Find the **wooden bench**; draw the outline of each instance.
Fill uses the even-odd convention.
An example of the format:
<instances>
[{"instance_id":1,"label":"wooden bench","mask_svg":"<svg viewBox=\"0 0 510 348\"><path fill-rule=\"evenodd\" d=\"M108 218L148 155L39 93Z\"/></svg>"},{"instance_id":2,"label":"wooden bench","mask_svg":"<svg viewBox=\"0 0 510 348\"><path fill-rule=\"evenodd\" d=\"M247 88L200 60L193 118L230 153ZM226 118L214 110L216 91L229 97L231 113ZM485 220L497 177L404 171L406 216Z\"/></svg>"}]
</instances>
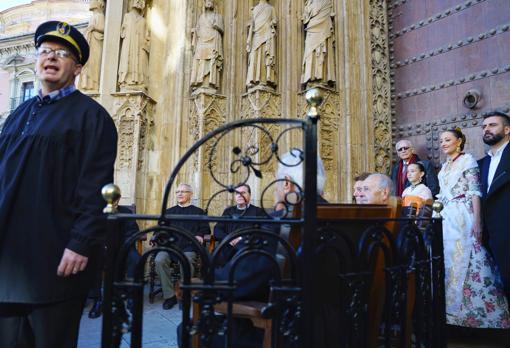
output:
<instances>
[{"instance_id":1,"label":"wooden bench","mask_svg":"<svg viewBox=\"0 0 510 348\"><path fill-rule=\"evenodd\" d=\"M400 199L392 198L389 205L366 205L344 204L333 204L319 205L317 211L317 216L319 223L326 220L345 219L352 219L353 222L359 222L371 218L375 219L380 218L396 218L400 216L401 204ZM268 348L272 346L272 320L267 318L262 317L261 309L268 303L253 301L233 302L232 313L232 318L245 318L251 320L254 326L264 330L263 348ZM373 285L371 289L369 308L370 312L369 317L375 319L381 317L384 303L384 292L377 291L384 283L383 259L382 255L378 255L374 272ZM297 250L301 242L301 228L295 225L290 231L288 238L290 244ZM379 320L371 320L369 328L369 347L375 347L377 340L377 333ZM398 226L395 221L385 222L385 227L394 235ZM215 310L223 314L227 314L227 302L215 305ZM199 347L199 340L194 336L193 343L193 347ZM194 316L199 314L198 306L194 303ZM295 217L299 215L299 209L295 209ZM289 275L284 271L283 278ZM287 271L287 266L283 268ZM196 316L193 320L197 320Z\"/></svg>"}]
</instances>

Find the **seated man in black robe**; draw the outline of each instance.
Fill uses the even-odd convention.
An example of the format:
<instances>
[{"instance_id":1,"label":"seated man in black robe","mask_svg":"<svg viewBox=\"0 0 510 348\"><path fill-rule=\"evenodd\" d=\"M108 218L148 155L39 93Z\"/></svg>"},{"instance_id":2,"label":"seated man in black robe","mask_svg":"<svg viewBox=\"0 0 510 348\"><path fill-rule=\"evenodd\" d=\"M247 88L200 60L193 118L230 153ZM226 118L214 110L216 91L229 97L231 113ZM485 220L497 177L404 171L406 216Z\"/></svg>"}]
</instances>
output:
<instances>
[{"instance_id":1,"label":"seated man in black robe","mask_svg":"<svg viewBox=\"0 0 510 348\"><path fill-rule=\"evenodd\" d=\"M271 260L258 254L249 254L238 263L233 275L236 286L233 296L235 301L268 301L271 280L275 279L279 270ZM276 175L281 181L277 182L275 210L269 215L278 218L290 217L293 206L287 203L295 198L296 203L300 201L299 197L302 193L299 187L303 188L303 171L301 155L299 151L294 150L283 155L280 161L288 165L279 164ZM246 348L251 347L261 347L263 343L263 331L253 326L251 320L242 318L233 318L231 336L232 347ZM238 244L224 266L215 269L215 281L227 281L231 270L234 265L235 257L246 251L244 246ZM328 203L322 196L326 178L322 160L318 157L317 164L317 203ZM261 230L266 230L287 238L290 231L290 225L284 225L265 223L260 226ZM267 238L267 243L262 248L278 261L279 253L283 258L287 256L283 250L278 250L279 244L276 240ZM214 336L212 347L224 347L225 336ZM178 342L181 343L181 326L178 326Z\"/></svg>"},{"instance_id":2,"label":"seated man in black robe","mask_svg":"<svg viewBox=\"0 0 510 348\"><path fill-rule=\"evenodd\" d=\"M231 217L235 219L241 219L245 217L253 218L254 217L267 217L263 209L251 204L251 187L247 184L243 184L235 189L235 196L236 204L235 206L231 206L225 209L222 215L224 217ZM225 237L239 230L256 226L252 223L232 223L218 222L214 228L214 236L217 242L221 242ZM230 244L232 248L226 248L222 255L221 262L225 262L232 257L235 252L235 248L237 244L242 238L238 238L231 241Z\"/></svg>"},{"instance_id":3,"label":"seated man in black robe","mask_svg":"<svg viewBox=\"0 0 510 348\"><path fill-rule=\"evenodd\" d=\"M172 276L172 261L167 252L159 252L156 256L155 260L156 266L156 271L160 277L164 301L162 307L166 310L170 309L177 303ZM182 182L177 188L176 193L177 202L178 204L166 210L165 214L178 215L205 215L205 211L191 204L193 190L191 186ZM194 236L202 244L205 235L210 233L209 224L205 222L175 221L171 221L169 226L178 228L184 230ZM191 242L181 239L177 243L177 247L182 250L192 265L197 253L193 250Z\"/></svg>"}]
</instances>

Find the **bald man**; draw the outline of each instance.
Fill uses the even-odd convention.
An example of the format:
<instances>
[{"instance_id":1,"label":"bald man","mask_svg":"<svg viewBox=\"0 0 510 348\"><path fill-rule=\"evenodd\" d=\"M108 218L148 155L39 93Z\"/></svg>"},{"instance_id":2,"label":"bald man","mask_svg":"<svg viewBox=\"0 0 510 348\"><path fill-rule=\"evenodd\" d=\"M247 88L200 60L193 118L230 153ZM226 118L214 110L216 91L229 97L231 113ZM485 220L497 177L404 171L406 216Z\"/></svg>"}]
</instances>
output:
<instances>
[{"instance_id":1,"label":"bald man","mask_svg":"<svg viewBox=\"0 0 510 348\"><path fill-rule=\"evenodd\" d=\"M368 176L363 182L362 186L362 190L359 194L356 201L360 204L388 204L389 199L393 193L393 182L388 176L383 174L376 173Z\"/></svg>"}]
</instances>

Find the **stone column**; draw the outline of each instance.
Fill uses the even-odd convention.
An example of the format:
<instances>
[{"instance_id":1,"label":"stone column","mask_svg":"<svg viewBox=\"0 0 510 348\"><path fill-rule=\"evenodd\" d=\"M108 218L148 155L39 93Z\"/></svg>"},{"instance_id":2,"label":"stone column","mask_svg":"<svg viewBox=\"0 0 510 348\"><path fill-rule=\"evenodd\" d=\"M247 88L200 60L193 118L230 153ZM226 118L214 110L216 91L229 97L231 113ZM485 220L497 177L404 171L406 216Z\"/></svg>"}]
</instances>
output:
<instances>
[{"instance_id":1,"label":"stone column","mask_svg":"<svg viewBox=\"0 0 510 348\"><path fill-rule=\"evenodd\" d=\"M281 97L278 93L262 87L252 89L241 96L241 119L268 118L281 118ZM237 142L245 148L252 146L259 148L259 153L252 157L254 160L260 162L268 158L271 154L271 142L269 137L262 131L249 127L242 131L242 142ZM273 205L273 197L265 196L268 201L262 203L257 200L261 197L261 191L269 185L274 180L275 174L275 161L271 161L266 165L262 166L262 180L258 180L253 174L249 181L252 191L252 198L255 204L259 206L270 207ZM259 124L266 129L274 140L280 133L281 127L277 125L265 125Z\"/></svg>"},{"instance_id":2,"label":"stone column","mask_svg":"<svg viewBox=\"0 0 510 348\"><path fill-rule=\"evenodd\" d=\"M217 152L211 157L210 156L213 149L214 139L203 144L188 162L187 166L184 171L184 176L179 177L177 180L188 183L194 187L194 198L196 204L204 209L208 208L210 213L220 215L227 204L227 196L223 195L212 201L210 207L207 207L209 200L214 193L222 188L214 181L212 175L222 180L222 182L227 183L230 177L228 169L228 162L229 155L224 151L226 147L220 146ZM226 105L226 96L206 92L194 94L190 97L190 117L188 125L188 148L211 131L223 125L226 121L225 113Z\"/></svg>"},{"instance_id":3,"label":"stone column","mask_svg":"<svg viewBox=\"0 0 510 348\"><path fill-rule=\"evenodd\" d=\"M118 133L118 144L117 159L115 167L115 182L121 189L122 194L121 203L126 205L137 204L137 211L143 211L145 199L154 193L148 192L147 183L148 172L147 163L147 137L154 132L151 126L154 122L155 100L149 95L144 86L138 90L133 90L117 92L117 69L119 63L121 40L122 13L127 11L123 0L108 0L106 4L106 18L102 62L101 77L99 89L100 94L96 96L98 100L110 113L116 124Z\"/></svg>"},{"instance_id":4,"label":"stone column","mask_svg":"<svg viewBox=\"0 0 510 348\"><path fill-rule=\"evenodd\" d=\"M114 99L114 103L112 111L114 121L116 125L118 133L118 142L117 159L115 168L114 181L121 188L122 196L120 204L128 205L135 204L138 198L143 200L145 179L147 172L145 155L147 135L153 123L152 116L155 103L149 96L142 92L120 92L113 94Z\"/></svg>"},{"instance_id":5,"label":"stone column","mask_svg":"<svg viewBox=\"0 0 510 348\"><path fill-rule=\"evenodd\" d=\"M114 102L113 94L116 92L117 88L116 84L117 80L117 69L112 67L117 67L119 62L120 40L120 31L122 22L122 18L121 14L123 13L123 0L108 0L106 3L105 19L106 17L103 47L104 47L101 62L102 60L102 66L100 78L99 101L105 108L111 112Z\"/></svg>"},{"instance_id":6,"label":"stone column","mask_svg":"<svg viewBox=\"0 0 510 348\"><path fill-rule=\"evenodd\" d=\"M319 108L320 119L318 123L318 148L319 154L323 162L326 173L326 183L324 189L324 198L330 202L337 202L341 201L341 176L338 170L340 163L339 153L341 152L339 134L347 130L340 131L341 120L340 117L340 97L339 93L332 89L325 87L318 86L314 88L319 89L324 99ZM302 113L302 118L306 117L306 113L308 106L305 96L307 91L300 93L299 105L299 109Z\"/></svg>"}]
</instances>

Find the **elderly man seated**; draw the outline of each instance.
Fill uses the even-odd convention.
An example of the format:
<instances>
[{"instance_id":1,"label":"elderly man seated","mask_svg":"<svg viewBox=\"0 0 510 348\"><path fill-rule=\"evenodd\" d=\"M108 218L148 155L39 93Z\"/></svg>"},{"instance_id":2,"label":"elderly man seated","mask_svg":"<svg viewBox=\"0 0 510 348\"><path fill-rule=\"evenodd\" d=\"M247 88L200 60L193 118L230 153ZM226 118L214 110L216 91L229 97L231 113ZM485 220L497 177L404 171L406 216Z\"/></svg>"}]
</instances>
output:
<instances>
[{"instance_id":1,"label":"elderly man seated","mask_svg":"<svg viewBox=\"0 0 510 348\"><path fill-rule=\"evenodd\" d=\"M275 265L271 260L256 253L250 253L236 264L233 276L237 286L234 292L234 300L254 301L252 300L267 301L270 281L275 278ZM280 157L276 177L282 180L277 183L275 209L273 216L282 217L284 209L282 205L286 195L288 201L302 194L297 186L303 188L303 171L302 152L293 150ZM241 347L245 348L262 346L263 336L262 330L255 328L249 319L234 318L232 325L232 343L234 347ZM235 253L231 255L224 265L215 269L215 281L227 281L235 261L233 256L246 251L245 247L238 243ZM322 161L318 157L317 168L317 186L318 202L326 202L320 195L323 190L325 182L325 173ZM290 226L273 224L262 224L261 229L271 231L282 236L290 230ZM278 245L275 240L269 240L262 249L276 257ZM225 337L219 335L214 338L212 347L225 347ZM181 337L181 324L178 328L178 336ZM178 338L179 345L182 340Z\"/></svg>"},{"instance_id":2,"label":"elderly man seated","mask_svg":"<svg viewBox=\"0 0 510 348\"><path fill-rule=\"evenodd\" d=\"M168 310L177 304L177 300L174 287L172 260L170 256L167 252L157 252L155 260L156 271L160 278L164 300L162 306L164 310ZM177 215L205 215L204 210L192 204L193 189L191 185L184 183L178 185L175 193L178 204L166 210L164 214ZM187 232L194 236L202 244L205 236L210 233L209 224L206 222L194 221L196 222L184 221L171 221L169 226L174 227ZM193 248L192 243L183 239L178 239L176 246L182 250L192 266L192 273L194 272L193 265L193 261L196 257L196 253Z\"/></svg>"},{"instance_id":3,"label":"elderly man seated","mask_svg":"<svg viewBox=\"0 0 510 348\"><path fill-rule=\"evenodd\" d=\"M303 163L301 159L301 153L296 150L291 150L283 155L277 169L277 179L281 180L278 187L277 194L277 200L276 211L279 207L278 202L285 202L285 196L287 196L287 200L292 200L293 194L302 194L297 186L303 187ZM322 196L324 189L326 179L324 166L320 157L317 157L317 203L328 203Z\"/></svg>"},{"instance_id":4,"label":"elderly man seated","mask_svg":"<svg viewBox=\"0 0 510 348\"><path fill-rule=\"evenodd\" d=\"M363 182L362 187L362 192L358 195L359 204L388 204L390 198L393 194L393 183L390 177L386 175L378 173L375 173L368 176Z\"/></svg>"}]
</instances>

